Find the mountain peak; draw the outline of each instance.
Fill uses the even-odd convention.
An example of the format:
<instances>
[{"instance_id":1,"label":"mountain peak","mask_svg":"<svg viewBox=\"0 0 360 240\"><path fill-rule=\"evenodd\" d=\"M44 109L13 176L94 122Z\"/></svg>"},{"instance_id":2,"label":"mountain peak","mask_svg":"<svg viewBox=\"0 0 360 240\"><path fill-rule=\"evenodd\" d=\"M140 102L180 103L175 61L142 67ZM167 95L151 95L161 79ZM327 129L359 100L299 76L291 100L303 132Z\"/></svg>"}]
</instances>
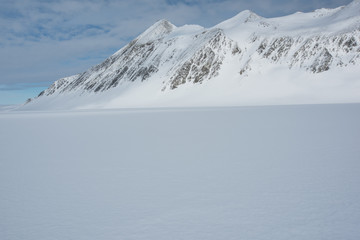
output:
<instances>
[{"instance_id":1,"label":"mountain peak","mask_svg":"<svg viewBox=\"0 0 360 240\"><path fill-rule=\"evenodd\" d=\"M249 22L263 18L261 17L255 13L249 10L245 10L243 11L242 11L233 18L235 18L239 20L244 20L244 22Z\"/></svg>"},{"instance_id":2,"label":"mountain peak","mask_svg":"<svg viewBox=\"0 0 360 240\"><path fill-rule=\"evenodd\" d=\"M258 21L259 20L263 19L262 17L253 12L249 10L243 10L245 11L241 11L240 13L233 17L229 19L224 21L214 27L221 28L230 28L238 25L241 24Z\"/></svg>"},{"instance_id":3,"label":"mountain peak","mask_svg":"<svg viewBox=\"0 0 360 240\"><path fill-rule=\"evenodd\" d=\"M159 39L163 37L174 30L177 27L171 23L168 20L164 19L163 19L156 22L156 23L151 26L143 33L137 38L138 42L143 43L145 43Z\"/></svg>"}]
</instances>

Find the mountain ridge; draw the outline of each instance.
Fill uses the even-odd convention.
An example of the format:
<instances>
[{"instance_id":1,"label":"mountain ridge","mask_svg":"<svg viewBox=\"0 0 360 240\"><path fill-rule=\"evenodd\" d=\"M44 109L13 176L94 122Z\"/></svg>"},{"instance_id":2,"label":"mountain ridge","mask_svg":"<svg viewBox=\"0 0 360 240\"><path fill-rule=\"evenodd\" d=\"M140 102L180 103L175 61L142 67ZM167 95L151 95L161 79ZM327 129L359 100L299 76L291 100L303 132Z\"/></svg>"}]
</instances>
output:
<instances>
[{"instance_id":1,"label":"mountain ridge","mask_svg":"<svg viewBox=\"0 0 360 240\"><path fill-rule=\"evenodd\" d=\"M300 74L309 79L325 78L324 72L345 72L341 68L351 69L347 75L341 75L349 79L356 79L357 67L360 57L360 1L356 0L346 6L330 9L320 9L310 13L298 13L278 18L264 18L248 10L243 11L232 18L224 21L210 28L205 28L195 25L176 26L164 19L157 22L136 38L104 61L82 73L57 80L54 84L26 104L23 108L86 108L90 106L103 107L150 106L171 105L171 101L177 101L176 105L185 104L183 100L189 94L182 90L184 97L175 92L184 89L197 88L191 98L195 100L194 105L213 104L218 100L224 102L216 91L224 86L211 89L214 99L205 90L216 81L226 85L231 81L228 91L233 92L233 86L239 89L239 94L247 95L241 87L241 82L259 78L263 81L274 81L273 70L281 68L284 74L279 77L291 79L291 74ZM234 92L231 100L224 100L233 104L249 104ZM206 103L205 99L195 102L203 95L207 95L210 101ZM360 101L356 93L351 101ZM348 88L358 87L358 83L348 81L355 85ZM227 98L225 88L221 96ZM203 85L204 90L199 92L199 85ZM255 92L259 90L255 88L249 91ZM275 91L272 98L277 98ZM348 84L343 81L337 84ZM294 103L304 103L300 100ZM335 102L344 100L334 99ZM62 101L67 103L62 106Z\"/></svg>"}]
</instances>

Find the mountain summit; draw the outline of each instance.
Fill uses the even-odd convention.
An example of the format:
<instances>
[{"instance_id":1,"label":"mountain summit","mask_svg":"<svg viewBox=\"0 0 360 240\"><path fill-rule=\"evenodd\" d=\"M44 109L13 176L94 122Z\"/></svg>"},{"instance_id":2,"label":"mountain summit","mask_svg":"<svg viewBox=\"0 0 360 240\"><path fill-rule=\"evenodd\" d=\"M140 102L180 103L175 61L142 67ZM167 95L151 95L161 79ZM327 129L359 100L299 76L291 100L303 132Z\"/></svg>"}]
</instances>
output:
<instances>
[{"instance_id":1,"label":"mountain summit","mask_svg":"<svg viewBox=\"0 0 360 240\"><path fill-rule=\"evenodd\" d=\"M275 18L263 18L250 11L243 11L234 17L211 28L205 28L195 25L175 26L166 20L158 21L143 33L103 62L80 74L60 79L21 108L26 109L58 109L136 107L195 106L218 106L243 105L325 103L360 102L360 14L360 1L356 0L346 6L333 9L321 9L308 13L297 13L287 16Z\"/></svg>"}]
</instances>

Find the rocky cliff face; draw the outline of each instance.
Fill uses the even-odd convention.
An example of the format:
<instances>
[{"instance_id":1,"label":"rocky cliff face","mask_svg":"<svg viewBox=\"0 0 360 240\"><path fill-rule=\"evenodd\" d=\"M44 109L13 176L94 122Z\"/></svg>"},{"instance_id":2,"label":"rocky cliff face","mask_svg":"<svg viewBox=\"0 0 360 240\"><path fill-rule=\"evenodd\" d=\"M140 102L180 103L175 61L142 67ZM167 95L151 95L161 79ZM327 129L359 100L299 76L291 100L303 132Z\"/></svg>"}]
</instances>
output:
<instances>
[{"instance_id":1,"label":"rocky cliff face","mask_svg":"<svg viewBox=\"0 0 360 240\"><path fill-rule=\"evenodd\" d=\"M289 69L296 69L317 74L339 68L345 68L351 65L358 65L360 57L360 13L360 2L356 0L347 6L334 9L323 9L310 13L298 13L285 17L270 19L263 18L249 11L245 11L230 19L210 29L206 29L199 26L189 26L177 27L165 20L157 22L142 34L103 62L80 74L58 80L46 90L39 94L38 98L43 98L47 96L59 96L71 92L80 95L88 93L104 94L109 89L119 88L132 82L137 83L161 80L157 88L161 92L173 91L185 84L201 84L216 78L221 78L220 71L226 64L232 64L233 75L240 79L244 78L255 69L260 73L259 62L265 63L274 67L279 66L285 66Z\"/></svg>"},{"instance_id":2,"label":"rocky cliff face","mask_svg":"<svg viewBox=\"0 0 360 240\"><path fill-rule=\"evenodd\" d=\"M344 33L333 35L320 35L307 37L299 36L294 37L286 36L278 37L270 40L266 38L262 40L256 39L254 40L254 44L261 42L257 50L257 54L273 63L288 64L289 68L295 68L293 67L303 68L314 73L318 73L340 66L345 67L350 64L354 65L359 61L360 55L360 43L359 39L360 33L359 29L357 29L348 33Z\"/></svg>"}]
</instances>

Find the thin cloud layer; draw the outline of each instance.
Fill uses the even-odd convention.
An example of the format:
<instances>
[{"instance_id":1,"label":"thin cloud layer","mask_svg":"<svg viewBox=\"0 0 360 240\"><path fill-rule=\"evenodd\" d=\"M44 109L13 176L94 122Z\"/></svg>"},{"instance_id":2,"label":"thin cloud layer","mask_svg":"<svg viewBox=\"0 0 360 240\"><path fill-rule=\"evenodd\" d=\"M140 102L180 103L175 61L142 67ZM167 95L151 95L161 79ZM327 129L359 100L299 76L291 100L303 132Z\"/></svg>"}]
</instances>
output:
<instances>
[{"instance_id":1,"label":"thin cloud layer","mask_svg":"<svg viewBox=\"0 0 360 240\"><path fill-rule=\"evenodd\" d=\"M84 71L89 67L100 62L123 46L159 19L167 19L176 25L197 24L207 27L212 26L235 15L242 10L249 9L264 17L272 17L289 14L298 11L309 11L322 7L332 8L342 5L348 4L351 0L318 0L314 1L288 0L271 0L267 1L257 0L250 1L240 0L199 0L195 1L187 0L151 0L124 1L108 0L103 1L83 0L35 0L31 1L23 0L3 0L0 4L0 73L0 92L7 91L12 84L16 89L21 85L25 90L34 83L47 86L57 79Z\"/></svg>"}]
</instances>

